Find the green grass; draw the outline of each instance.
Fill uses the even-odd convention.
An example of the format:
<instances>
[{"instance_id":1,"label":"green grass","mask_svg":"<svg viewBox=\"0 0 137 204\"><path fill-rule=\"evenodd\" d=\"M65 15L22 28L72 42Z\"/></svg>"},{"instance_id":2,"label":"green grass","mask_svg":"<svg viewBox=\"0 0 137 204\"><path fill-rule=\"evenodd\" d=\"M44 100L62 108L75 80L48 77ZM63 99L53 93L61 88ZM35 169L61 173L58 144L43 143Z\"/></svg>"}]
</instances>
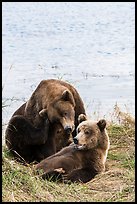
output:
<instances>
[{"instance_id":1,"label":"green grass","mask_svg":"<svg viewBox=\"0 0 137 204\"><path fill-rule=\"evenodd\" d=\"M110 139L110 148L108 154L106 165L106 170L104 173L97 175L94 179L89 182L85 184L70 183L70 184L54 182L43 180L40 176L35 174L33 163L26 166L19 163L14 159L5 146L3 146L2 151L2 202L20 202L22 201L33 202L83 202L135 202L135 125L134 120L125 114L118 115L122 122L120 123L109 122L107 128Z\"/></svg>"}]
</instances>

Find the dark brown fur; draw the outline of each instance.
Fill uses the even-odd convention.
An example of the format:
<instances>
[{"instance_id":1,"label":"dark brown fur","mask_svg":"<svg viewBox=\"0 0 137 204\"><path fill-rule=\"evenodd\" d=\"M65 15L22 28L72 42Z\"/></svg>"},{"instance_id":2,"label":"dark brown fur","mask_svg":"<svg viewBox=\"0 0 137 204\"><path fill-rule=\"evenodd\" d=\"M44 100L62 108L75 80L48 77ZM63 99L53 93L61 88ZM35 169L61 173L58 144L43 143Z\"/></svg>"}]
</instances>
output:
<instances>
[{"instance_id":1,"label":"dark brown fur","mask_svg":"<svg viewBox=\"0 0 137 204\"><path fill-rule=\"evenodd\" d=\"M48 80L43 80L38 86L31 96L29 100L25 103L14 113L9 122L8 126L6 130L6 143L8 147L16 156L20 155L26 162L39 161L53 154L59 150L63 147L69 144L69 141L71 137L71 132L75 136L76 132L76 128L78 124L78 115L85 112L84 106L81 97L73 86L63 81L52 79Z\"/></svg>"},{"instance_id":2,"label":"dark brown fur","mask_svg":"<svg viewBox=\"0 0 137 204\"><path fill-rule=\"evenodd\" d=\"M105 164L108 151L109 147L109 138L107 134L106 127L106 121L104 120L99 120L98 122L94 122L86 119L86 117L82 115L78 116L80 117L79 121L81 122L77 128L78 133L76 137L74 137L74 142L57 153L45 159L38 164L37 164L35 168L36 170L43 169L43 178L49 178L50 176L55 179L58 176L61 180L65 178L65 180L76 181L76 182L80 181L85 183L91 180L95 175L104 171L105 169ZM86 121L81 121L84 120Z\"/></svg>"}]
</instances>

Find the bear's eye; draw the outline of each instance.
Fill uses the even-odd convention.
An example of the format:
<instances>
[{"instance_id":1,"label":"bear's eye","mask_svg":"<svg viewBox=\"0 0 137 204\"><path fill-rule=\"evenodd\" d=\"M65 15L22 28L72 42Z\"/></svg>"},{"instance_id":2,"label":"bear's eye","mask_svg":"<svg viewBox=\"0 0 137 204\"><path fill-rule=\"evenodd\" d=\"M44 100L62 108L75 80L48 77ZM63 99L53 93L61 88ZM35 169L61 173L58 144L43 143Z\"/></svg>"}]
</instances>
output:
<instances>
[{"instance_id":1,"label":"bear's eye","mask_svg":"<svg viewBox=\"0 0 137 204\"><path fill-rule=\"evenodd\" d=\"M67 116L67 112L66 113L65 111L64 116Z\"/></svg>"}]
</instances>

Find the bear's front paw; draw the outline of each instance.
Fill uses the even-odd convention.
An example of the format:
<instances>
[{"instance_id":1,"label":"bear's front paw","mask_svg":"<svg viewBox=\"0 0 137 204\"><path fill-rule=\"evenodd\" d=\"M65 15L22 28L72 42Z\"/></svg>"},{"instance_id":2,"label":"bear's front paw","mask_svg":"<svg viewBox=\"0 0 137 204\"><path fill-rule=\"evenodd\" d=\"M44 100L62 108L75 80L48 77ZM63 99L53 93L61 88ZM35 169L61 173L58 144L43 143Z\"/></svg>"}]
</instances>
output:
<instances>
[{"instance_id":1,"label":"bear's front paw","mask_svg":"<svg viewBox=\"0 0 137 204\"><path fill-rule=\"evenodd\" d=\"M59 173L65 173L65 170L62 168L58 168L56 169L53 170Z\"/></svg>"},{"instance_id":2,"label":"bear's front paw","mask_svg":"<svg viewBox=\"0 0 137 204\"><path fill-rule=\"evenodd\" d=\"M44 118L47 117L47 109L43 109L40 111L39 112L40 117Z\"/></svg>"}]
</instances>

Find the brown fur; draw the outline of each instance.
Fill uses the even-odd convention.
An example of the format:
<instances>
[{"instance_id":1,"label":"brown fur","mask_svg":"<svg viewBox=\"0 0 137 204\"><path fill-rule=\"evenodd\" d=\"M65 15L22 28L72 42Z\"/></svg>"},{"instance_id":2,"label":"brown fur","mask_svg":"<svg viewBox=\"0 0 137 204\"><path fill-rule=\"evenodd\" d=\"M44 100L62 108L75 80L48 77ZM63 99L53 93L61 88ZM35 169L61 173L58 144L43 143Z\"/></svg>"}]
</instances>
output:
<instances>
[{"instance_id":1,"label":"brown fur","mask_svg":"<svg viewBox=\"0 0 137 204\"><path fill-rule=\"evenodd\" d=\"M59 80L52 79L48 80L43 80L38 86L31 96L29 100L25 103L14 113L9 122L8 126L6 130L6 143L9 149L18 157L18 154L26 160L26 162L39 161L53 154L59 150L63 147L69 144L70 137L72 132L73 136L76 134L76 128L78 124L78 115L82 113L85 114L84 106L81 98L76 89L70 84Z\"/></svg>"},{"instance_id":2,"label":"brown fur","mask_svg":"<svg viewBox=\"0 0 137 204\"><path fill-rule=\"evenodd\" d=\"M104 120L100 120L97 122L85 119L87 118L83 114L79 116L79 121L81 122L77 128L77 134L75 138L74 136L74 143L72 143L67 147L63 148L62 150L55 154L45 159L38 164L37 164L35 168L36 170L43 169L44 173L43 174L43 178L47 178L52 175L52 178L56 178L57 175L61 180L65 178L65 180L76 181L76 182L80 181L85 183L86 182L90 181L95 175L104 171L105 171L105 164L108 151L109 147L109 138L106 129L106 121Z\"/></svg>"}]
</instances>

